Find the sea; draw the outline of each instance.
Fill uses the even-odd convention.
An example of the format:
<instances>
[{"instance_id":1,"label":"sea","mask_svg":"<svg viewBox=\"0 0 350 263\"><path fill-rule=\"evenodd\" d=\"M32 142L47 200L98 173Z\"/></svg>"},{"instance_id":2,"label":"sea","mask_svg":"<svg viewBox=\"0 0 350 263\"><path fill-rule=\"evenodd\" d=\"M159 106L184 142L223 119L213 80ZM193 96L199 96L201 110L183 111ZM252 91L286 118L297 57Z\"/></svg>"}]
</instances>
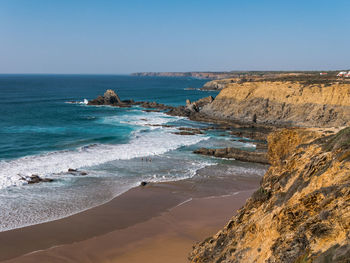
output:
<instances>
[{"instance_id":1,"label":"sea","mask_svg":"<svg viewBox=\"0 0 350 263\"><path fill-rule=\"evenodd\" d=\"M101 95L108 89L114 89L122 100L131 99L138 101L151 101L176 106L185 104L186 99L193 101L210 95L215 97L217 92L199 90L207 80L185 77L146 77L114 75L0 75L0 232L8 230L59 219L105 203L133 187L138 186L142 181L155 182L179 180L196 176L196 171L208 166L216 165L224 160L193 154L193 150L202 147L231 147L254 149L255 145L251 141L243 142L235 140L226 131L216 130L207 130L204 134L192 135L181 135L173 134L181 127L205 128L209 124L191 121L186 118L169 116L162 112L147 112L139 106L128 108L105 106L87 106L86 101ZM48 183L29 184L23 179L35 174L43 178L51 178L55 181ZM69 173L68 169L76 169L80 172Z\"/></svg>"}]
</instances>

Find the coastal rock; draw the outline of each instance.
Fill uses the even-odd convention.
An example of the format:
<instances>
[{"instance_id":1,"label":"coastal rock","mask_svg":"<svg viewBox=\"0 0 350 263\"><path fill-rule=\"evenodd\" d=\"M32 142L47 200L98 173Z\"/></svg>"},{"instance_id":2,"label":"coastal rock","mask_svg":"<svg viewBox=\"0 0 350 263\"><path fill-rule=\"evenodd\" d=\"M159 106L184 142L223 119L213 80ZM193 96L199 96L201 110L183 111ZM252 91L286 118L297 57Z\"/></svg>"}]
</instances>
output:
<instances>
[{"instance_id":1,"label":"coastal rock","mask_svg":"<svg viewBox=\"0 0 350 263\"><path fill-rule=\"evenodd\" d=\"M202 108L204 106L212 102L215 99L211 96L210 96L203 98L191 103L191 101L187 99L186 102L186 109L191 112L199 112Z\"/></svg>"},{"instance_id":2,"label":"coastal rock","mask_svg":"<svg viewBox=\"0 0 350 263\"><path fill-rule=\"evenodd\" d=\"M202 134L201 130L197 128L183 127L179 127L178 130L183 131L189 131L195 134Z\"/></svg>"},{"instance_id":3,"label":"coastal rock","mask_svg":"<svg viewBox=\"0 0 350 263\"><path fill-rule=\"evenodd\" d=\"M42 182L50 182L54 181L53 179L49 178L43 178L37 175L34 174L28 177L21 177L21 180L23 180L27 182L29 184L34 184Z\"/></svg>"},{"instance_id":4,"label":"coastal rock","mask_svg":"<svg viewBox=\"0 0 350 263\"><path fill-rule=\"evenodd\" d=\"M148 183L149 182L143 181L140 183L140 186L146 186Z\"/></svg>"},{"instance_id":5,"label":"coastal rock","mask_svg":"<svg viewBox=\"0 0 350 263\"><path fill-rule=\"evenodd\" d=\"M195 102L198 108L200 109L206 105L212 103L214 99L212 96L209 96L198 100Z\"/></svg>"},{"instance_id":6,"label":"coastal rock","mask_svg":"<svg viewBox=\"0 0 350 263\"><path fill-rule=\"evenodd\" d=\"M266 152L250 151L246 151L230 147L231 148L221 148L215 149L201 148L194 151L194 153L199 154L217 157L220 158L232 158L239 161L248 162L260 163L265 164L269 164L269 163Z\"/></svg>"},{"instance_id":7,"label":"coastal rock","mask_svg":"<svg viewBox=\"0 0 350 263\"><path fill-rule=\"evenodd\" d=\"M272 81L262 80L260 81L237 83L230 83L218 94L213 102L204 106L201 110L200 113L212 118L217 118L228 119L234 121L243 121L247 123L253 123L275 125L283 125L305 127L324 127L343 126L350 125L350 83L339 83L335 82L314 84L311 80L307 82L295 81Z\"/></svg>"},{"instance_id":8,"label":"coastal rock","mask_svg":"<svg viewBox=\"0 0 350 263\"><path fill-rule=\"evenodd\" d=\"M245 129L242 129L238 130L230 131L230 134L234 136L242 138L243 137L248 138L253 140L262 141L266 141L268 136L271 131L272 130L267 130L257 129L255 130L251 129L249 130Z\"/></svg>"},{"instance_id":9,"label":"coastal rock","mask_svg":"<svg viewBox=\"0 0 350 263\"><path fill-rule=\"evenodd\" d=\"M122 104L122 102L119 97L115 92L115 91L109 89L105 92L103 98L104 96L104 100L105 104L111 105L118 104Z\"/></svg>"},{"instance_id":10,"label":"coastal rock","mask_svg":"<svg viewBox=\"0 0 350 263\"><path fill-rule=\"evenodd\" d=\"M99 96L95 99L88 102L88 105L106 105L119 106L123 106L125 103L122 102L119 97L115 92L115 91L109 89L109 90L106 91L103 96Z\"/></svg>"},{"instance_id":11,"label":"coastal rock","mask_svg":"<svg viewBox=\"0 0 350 263\"><path fill-rule=\"evenodd\" d=\"M225 88L225 87L227 83L226 81L222 82L224 81L212 80L214 81L210 81L206 83L205 83L201 89L202 90L220 90L224 88Z\"/></svg>"},{"instance_id":12,"label":"coastal rock","mask_svg":"<svg viewBox=\"0 0 350 263\"><path fill-rule=\"evenodd\" d=\"M269 146L269 158L272 165L263 177L260 187L221 231L195 246L189 257L192 262L219 262L223 263L240 262L337 262L348 262L350 255L350 127L330 136L329 130L303 129L286 129L270 134L268 138Z\"/></svg>"},{"instance_id":13,"label":"coastal rock","mask_svg":"<svg viewBox=\"0 0 350 263\"><path fill-rule=\"evenodd\" d=\"M180 135L195 135L195 133L187 131L181 131L179 132L173 132L173 134Z\"/></svg>"}]
</instances>

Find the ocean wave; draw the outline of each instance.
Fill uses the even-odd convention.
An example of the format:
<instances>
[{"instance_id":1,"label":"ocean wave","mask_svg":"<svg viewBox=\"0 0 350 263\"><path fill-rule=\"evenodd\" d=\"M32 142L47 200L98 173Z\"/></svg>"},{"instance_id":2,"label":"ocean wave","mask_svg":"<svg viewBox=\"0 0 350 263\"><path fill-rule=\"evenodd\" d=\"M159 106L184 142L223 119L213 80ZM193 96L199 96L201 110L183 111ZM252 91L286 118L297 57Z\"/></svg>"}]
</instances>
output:
<instances>
[{"instance_id":1,"label":"ocean wave","mask_svg":"<svg viewBox=\"0 0 350 263\"><path fill-rule=\"evenodd\" d=\"M140 126L165 125L164 124L177 121L181 119L183 119L183 117L179 117L169 116L163 113L157 112L152 112L145 114L140 111L135 111L137 112L130 112L129 114L125 114L118 116L112 116L104 117L102 121L105 124L126 124ZM141 113L142 114L138 114L136 113ZM137 114L132 114L135 113Z\"/></svg>"},{"instance_id":2,"label":"ocean wave","mask_svg":"<svg viewBox=\"0 0 350 263\"><path fill-rule=\"evenodd\" d=\"M133 137L128 143L115 145L107 144L98 144L82 147L75 150L57 151L44 154L23 157L15 160L0 162L0 188L7 187L13 185L20 185L24 183L20 178L24 175L38 174L44 177L56 173L64 172L71 168L76 169L89 167L102 164L114 160L122 160L155 155L159 155L171 150L174 150L180 147L195 144L208 138L203 136L181 136L159 130L152 131L154 132L146 133L135 132Z\"/></svg>"}]
</instances>

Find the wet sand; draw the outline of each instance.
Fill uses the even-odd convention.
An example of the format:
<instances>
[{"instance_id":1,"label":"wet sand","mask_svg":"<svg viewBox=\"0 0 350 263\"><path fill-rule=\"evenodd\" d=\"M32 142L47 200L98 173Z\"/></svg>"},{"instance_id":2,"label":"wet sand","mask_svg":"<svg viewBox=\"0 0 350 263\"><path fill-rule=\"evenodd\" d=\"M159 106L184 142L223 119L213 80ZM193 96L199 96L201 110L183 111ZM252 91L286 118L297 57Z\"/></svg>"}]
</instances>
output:
<instances>
[{"instance_id":1,"label":"wet sand","mask_svg":"<svg viewBox=\"0 0 350 263\"><path fill-rule=\"evenodd\" d=\"M251 176L227 175L227 168L210 167L199 172L199 176L190 179L174 182L150 184L145 187L136 187L119 196L105 204L66 218L46 223L0 233L0 260L8 262L187 262L187 256L194 243L202 240L218 231L235 213L258 186L261 177L256 175ZM218 174L214 176L206 176L214 171Z\"/></svg>"}]
</instances>

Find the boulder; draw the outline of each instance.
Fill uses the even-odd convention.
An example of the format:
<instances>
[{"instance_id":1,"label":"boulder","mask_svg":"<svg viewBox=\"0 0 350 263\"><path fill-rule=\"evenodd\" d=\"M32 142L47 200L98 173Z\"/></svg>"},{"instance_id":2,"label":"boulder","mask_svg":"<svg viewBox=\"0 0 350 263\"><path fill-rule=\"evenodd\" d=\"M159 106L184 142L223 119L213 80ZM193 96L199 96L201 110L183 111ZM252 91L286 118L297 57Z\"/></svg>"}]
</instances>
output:
<instances>
[{"instance_id":1,"label":"boulder","mask_svg":"<svg viewBox=\"0 0 350 263\"><path fill-rule=\"evenodd\" d=\"M140 183L140 186L146 186L148 183L149 182L143 181Z\"/></svg>"}]
</instances>

